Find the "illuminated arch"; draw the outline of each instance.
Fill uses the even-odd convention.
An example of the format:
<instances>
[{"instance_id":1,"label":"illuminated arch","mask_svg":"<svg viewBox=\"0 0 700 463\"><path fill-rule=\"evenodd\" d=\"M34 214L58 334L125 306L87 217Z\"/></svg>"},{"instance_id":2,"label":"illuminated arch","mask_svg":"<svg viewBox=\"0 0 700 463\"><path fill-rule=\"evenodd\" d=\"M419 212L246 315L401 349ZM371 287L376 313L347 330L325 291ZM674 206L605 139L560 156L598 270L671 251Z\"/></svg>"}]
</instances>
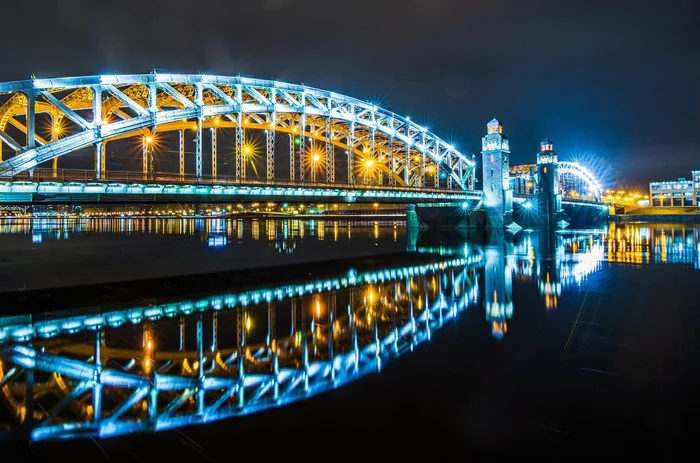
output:
<instances>
[{"instance_id":1,"label":"illuminated arch","mask_svg":"<svg viewBox=\"0 0 700 463\"><path fill-rule=\"evenodd\" d=\"M32 169L40 164L83 148L122 138L142 135L151 130L161 132L187 129L198 119L203 128L235 128L268 130L310 137L354 154L355 160L372 159L375 167L399 186L426 186L426 173L446 173L450 185L463 189L474 189L469 180L474 166L473 161L430 131L403 117L367 102L325 90L281 82L249 78L206 75L152 74L141 75L110 75L18 81L0 84L0 94L10 95L0 107L0 138L17 153L0 164L0 176L16 175ZM69 118L78 128L60 138L45 140L32 131L33 146L18 142L4 131L9 124L26 134L30 131L17 117L28 113L28 95L34 100L34 113L50 113L54 122Z\"/></svg>"},{"instance_id":2,"label":"illuminated arch","mask_svg":"<svg viewBox=\"0 0 700 463\"><path fill-rule=\"evenodd\" d=\"M561 161L559 164L559 175L568 174L575 176L584 182L587 186L589 191L597 201L600 201L602 196L602 188L599 182L591 172L580 164L573 162Z\"/></svg>"}]
</instances>

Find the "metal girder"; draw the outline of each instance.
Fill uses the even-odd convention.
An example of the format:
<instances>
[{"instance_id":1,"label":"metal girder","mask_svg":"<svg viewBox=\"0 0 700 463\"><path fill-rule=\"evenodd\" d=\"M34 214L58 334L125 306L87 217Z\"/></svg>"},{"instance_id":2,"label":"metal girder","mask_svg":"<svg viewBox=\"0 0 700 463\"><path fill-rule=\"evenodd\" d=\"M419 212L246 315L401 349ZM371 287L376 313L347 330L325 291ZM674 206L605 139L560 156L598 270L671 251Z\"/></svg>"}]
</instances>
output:
<instances>
[{"instance_id":1,"label":"metal girder","mask_svg":"<svg viewBox=\"0 0 700 463\"><path fill-rule=\"evenodd\" d=\"M137 113L142 116L146 116L149 114L147 110L127 96L113 85L107 85L102 88L111 93L118 99L128 107L133 110Z\"/></svg>"},{"instance_id":2,"label":"metal girder","mask_svg":"<svg viewBox=\"0 0 700 463\"><path fill-rule=\"evenodd\" d=\"M164 91L174 99L183 105L183 107L187 107L191 108L195 107L195 104L175 89L170 85L166 83L159 83L156 88L158 88Z\"/></svg>"},{"instance_id":3,"label":"metal girder","mask_svg":"<svg viewBox=\"0 0 700 463\"><path fill-rule=\"evenodd\" d=\"M574 162L560 161L558 164L558 169L559 175L564 174L570 174L579 178L585 183L598 201L602 194L602 188L600 184L593 174L580 164Z\"/></svg>"},{"instance_id":4,"label":"metal girder","mask_svg":"<svg viewBox=\"0 0 700 463\"><path fill-rule=\"evenodd\" d=\"M85 120L84 118L76 113L71 109L66 106L63 102L59 100L54 96L46 90L43 90L39 93L58 109L67 117L77 124L87 130L94 128L94 124Z\"/></svg>"}]
</instances>

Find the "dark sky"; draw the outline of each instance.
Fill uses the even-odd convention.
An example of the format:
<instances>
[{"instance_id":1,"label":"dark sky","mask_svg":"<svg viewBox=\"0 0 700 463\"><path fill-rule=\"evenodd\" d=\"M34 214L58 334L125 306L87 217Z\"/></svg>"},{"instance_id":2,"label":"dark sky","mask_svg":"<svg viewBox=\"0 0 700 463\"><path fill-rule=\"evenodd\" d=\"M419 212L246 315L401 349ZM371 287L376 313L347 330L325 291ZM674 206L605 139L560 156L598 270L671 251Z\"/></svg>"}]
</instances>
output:
<instances>
[{"instance_id":1,"label":"dark sky","mask_svg":"<svg viewBox=\"0 0 700 463\"><path fill-rule=\"evenodd\" d=\"M380 102L384 107L424 124L466 152L478 152L486 123L494 116L503 122L511 141L514 163L533 162L541 138L550 137L563 160L592 155L596 167L606 171L610 180L644 183L653 178L688 176L690 169L700 169L700 0L629 1L625 0L345 0L166 0L138 1L26 0L3 5L2 22L5 43L0 52L0 80L12 80L38 76L84 75L100 73L165 71L239 74L302 83Z\"/></svg>"}]
</instances>

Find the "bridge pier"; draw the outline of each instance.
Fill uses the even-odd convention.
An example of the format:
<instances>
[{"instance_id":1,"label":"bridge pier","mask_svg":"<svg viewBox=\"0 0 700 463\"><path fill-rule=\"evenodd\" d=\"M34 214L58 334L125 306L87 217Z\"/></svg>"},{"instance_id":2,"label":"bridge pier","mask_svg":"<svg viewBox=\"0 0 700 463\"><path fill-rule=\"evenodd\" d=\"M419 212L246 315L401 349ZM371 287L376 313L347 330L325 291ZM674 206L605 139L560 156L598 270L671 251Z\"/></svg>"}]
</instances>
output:
<instances>
[{"instance_id":1,"label":"bridge pier","mask_svg":"<svg viewBox=\"0 0 700 463\"><path fill-rule=\"evenodd\" d=\"M406 204L407 227L416 229L423 228L453 228L462 229L485 228L487 221L485 211L474 209L474 204L466 203L462 204L450 203L424 203L420 204Z\"/></svg>"}]
</instances>

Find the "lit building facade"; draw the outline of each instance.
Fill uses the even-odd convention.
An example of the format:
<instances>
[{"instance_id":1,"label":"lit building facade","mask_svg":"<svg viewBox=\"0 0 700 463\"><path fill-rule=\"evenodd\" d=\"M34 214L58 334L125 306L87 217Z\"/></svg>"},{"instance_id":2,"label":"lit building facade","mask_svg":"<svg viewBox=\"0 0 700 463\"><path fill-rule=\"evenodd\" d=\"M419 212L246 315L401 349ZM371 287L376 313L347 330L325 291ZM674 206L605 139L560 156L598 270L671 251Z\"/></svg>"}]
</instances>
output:
<instances>
[{"instance_id":1,"label":"lit building facade","mask_svg":"<svg viewBox=\"0 0 700 463\"><path fill-rule=\"evenodd\" d=\"M693 171L691 179L680 178L673 181L667 181L651 182L649 185L650 193L650 206L655 207L671 207L696 206L700 205L700 171Z\"/></svg>"}]
</instances>

